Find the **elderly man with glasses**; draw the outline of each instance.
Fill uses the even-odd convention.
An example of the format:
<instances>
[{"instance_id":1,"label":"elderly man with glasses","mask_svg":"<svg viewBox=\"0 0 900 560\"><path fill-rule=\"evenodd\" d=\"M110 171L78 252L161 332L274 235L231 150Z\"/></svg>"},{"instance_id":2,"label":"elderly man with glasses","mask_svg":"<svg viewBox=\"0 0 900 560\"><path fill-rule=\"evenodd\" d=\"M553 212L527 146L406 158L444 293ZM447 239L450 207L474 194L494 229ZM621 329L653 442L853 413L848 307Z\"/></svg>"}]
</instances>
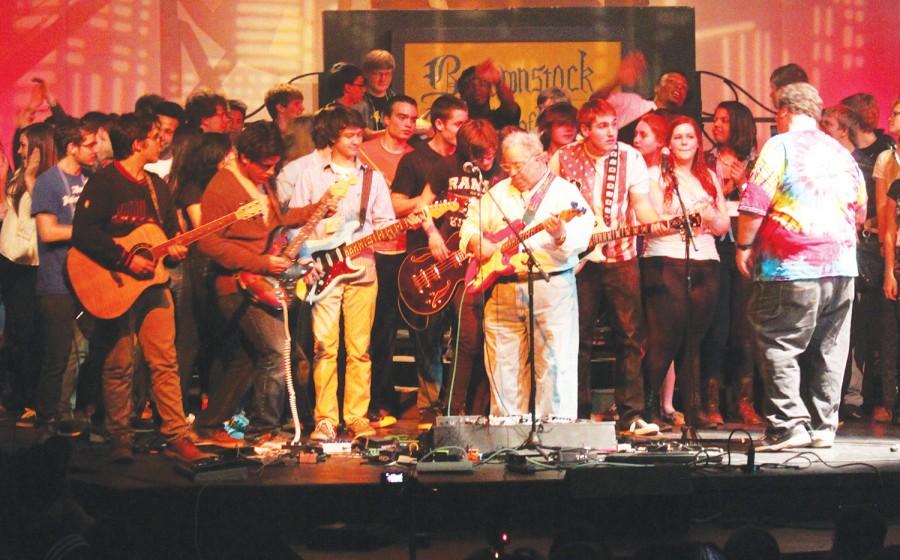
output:
<instances>
[{"instance_id":1,"label":"elderly man with glasses","mask_svg":"<svg viewBox=\"0 0 900 560\"><path fill-rule=\"evenodd\" d=\"M525 258L513 257L510 262L516 263L515 272L499 278L491 288L484 310L485 364L491 387L491 414L495 416L522 415L528 413L530 386L528 319L529 308L528 275L533 274L534 345L536 394L535 411L539 417L577 418L577 392L578 308L574 269L578 261L578 254L587 247L593 223L593 214L584 198L575 186L551 173L541 158L542 146L536 135L515 131L505 138L502 145L501 166L509 177L490 189L480 202L471 205L460 232L460 245L482 263L487 263L504 243L496 235L507 227L507 221L521 220L526 228L541 225L544 230L524 239L544 274L528 271ZM578 210L562 217L561 212Z\"/></svg>"}]
</instances>

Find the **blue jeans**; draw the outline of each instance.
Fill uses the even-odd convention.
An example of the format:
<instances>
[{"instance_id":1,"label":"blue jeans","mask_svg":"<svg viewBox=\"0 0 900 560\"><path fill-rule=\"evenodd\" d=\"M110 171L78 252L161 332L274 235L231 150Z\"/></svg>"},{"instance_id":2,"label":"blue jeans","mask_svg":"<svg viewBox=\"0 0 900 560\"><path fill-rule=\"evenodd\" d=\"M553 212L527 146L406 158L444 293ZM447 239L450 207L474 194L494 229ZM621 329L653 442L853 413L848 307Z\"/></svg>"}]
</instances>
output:
<instances>
[{"instance_id":1,"label":"blue jeans","mask_svg":"<svg viewBox=\"0 0 900 560\"><path fill-rule=\"evenodd\" d=\"M850 322L854 291L854 279L846 276L810 280L770 282L755 282L749 306L750 319L756 336L757 363L765 383L767 400L765 409L769 432L793 432L801 429L832 434L837 430L841 388L849 346ZM800 392L801 376L805 376L812 410L807 409ZM805 353L803 367L801 371L800 355Z\"/></svg>"},{"instance_id":2,"label":"blue jeans","mask_svg":"<svg viewBox=\"0 0 900 560\"><path fill-rule=\"evenodd\" d=\"M210 397L208 407L196 419L199 428L218 428L234 414L248 390L253 387L250 414L250 432L273 431L278 428L285 402L286 387L282 367L283 357L291 351L285 344L285 326L280 317L252 303L241 294L231 294L218 297L220 310L226 321L222 343L223 361L226 365L226 372L223 380Z\"/></svg>"}]
</instances>

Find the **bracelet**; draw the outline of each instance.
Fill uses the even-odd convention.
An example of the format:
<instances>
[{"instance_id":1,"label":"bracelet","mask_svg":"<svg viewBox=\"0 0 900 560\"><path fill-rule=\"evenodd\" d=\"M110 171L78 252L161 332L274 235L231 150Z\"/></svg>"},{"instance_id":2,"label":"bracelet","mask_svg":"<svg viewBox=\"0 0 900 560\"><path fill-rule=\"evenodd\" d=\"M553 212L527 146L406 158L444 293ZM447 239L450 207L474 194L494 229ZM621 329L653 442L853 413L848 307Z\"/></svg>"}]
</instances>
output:
<instances>
[{"instance_id":1,"label":"bracelet","mask_svg":"<svg viewBox=\"0 0 900 560\"><path fill-rule=\"evenodd\" d=\"M737 243L736 248L742 250L746 250L752 248L752 243L748 244L738 244Z\"/></svg>"}]
</instances>

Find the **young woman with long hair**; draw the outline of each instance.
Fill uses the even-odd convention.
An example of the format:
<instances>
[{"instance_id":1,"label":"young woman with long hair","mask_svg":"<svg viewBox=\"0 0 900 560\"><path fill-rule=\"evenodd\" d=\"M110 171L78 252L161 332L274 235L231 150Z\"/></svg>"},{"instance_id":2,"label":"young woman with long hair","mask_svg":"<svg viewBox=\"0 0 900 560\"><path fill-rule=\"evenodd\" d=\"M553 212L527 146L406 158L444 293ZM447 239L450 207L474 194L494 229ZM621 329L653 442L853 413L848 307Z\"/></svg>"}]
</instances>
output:
<instances>
[{"instance_id":1,"label":"young woman with long hair","mask_svg":"<svg viewBox=\"0 0 900 560\"><path fill-rule=\"evenodd\" d=\"M17 423L20 427L31 427L35 418L33 403L40 363L36 341L36 306L35 286L38 262L36 225L31 215L31 193L38 176L58 162L52 125L45 123L36 123L22 129L19 134L19 154L22 163L5 186L6 215L0 239L0 290L6 310L6 367L12 374L10 396L5 404L7 409L22 413Z\"/></svg>"},{"instance_id":2,"label":"young woman with long hair","mask_svg":"<svg viewBox=\"0 0 900 560\"><path fill-rule=\"evenodd\" d=\"M699 125L690 117L677 117L672 121L667 144L671 152L672 166L651 175L650 199L657 213L665 219L683 215L682 207L689 213L700 213L702 225L694 229L693 244L687 245L682 231L648 239L641 265L641 273L647 321L647 338L645 366L649 378L648 397L649 411L658 412L659 391L670 364L674 361L687 422L695 427L714 427L702 409L699 397L700 343L711 323L711 314L718 296L718 256L715 246L715 237L727 231L729 221L721 188L712 172L705 166L700 148L702 139Z\"/></svg>"}]
</instances>

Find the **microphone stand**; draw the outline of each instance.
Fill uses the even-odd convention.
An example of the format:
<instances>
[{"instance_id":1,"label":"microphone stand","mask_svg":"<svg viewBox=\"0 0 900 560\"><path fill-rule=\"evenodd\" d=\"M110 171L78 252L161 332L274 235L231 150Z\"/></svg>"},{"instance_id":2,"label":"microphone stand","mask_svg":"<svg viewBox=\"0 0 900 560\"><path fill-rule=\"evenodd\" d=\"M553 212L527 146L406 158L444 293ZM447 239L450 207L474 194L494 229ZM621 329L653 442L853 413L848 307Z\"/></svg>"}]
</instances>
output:
<instances>
[{"instance_id":1,"label":"microphone stand","mask_svg":"<svg viewBox=\"0 0 900 560\"><path fill-rule=\"evenodd\" d=\"M675 191L684 220L685 244L685 302L686 306L685 323L685 339L687 343L685 363L692 367L693 351L689 341L692 323L691 297L692 287L692 281L690 251L691 247L697 250L694 234L674 169L671 169L671 177ZM687 408L687 422L682 431L682 442L699 440L696 428L696 411L699 403L695 402L698 390L694 382L694 377L690 372L685 380L689 386Z\"/></svg>"},{"instance_id":2,"label":"microphone stand","mask_svg":"<svg viewBox=\"0 0 900 560\"><path fill-rule=\"evenodd\" d=\"M535 259L533 251L525 243L518 230L513 227L511 221L494 197L489 189L487 193L500 212L504 221L528 256L527 290L528 296L529 326L529 350L528 357L530 372L529 410L531 417L530 431L525 441L516 449L528 449L537 451L543 455L540 437L537 431L536 416L536 372L534 348L535 341L534 330L534 270L536 269L546 283L550 281L549 275L544 271L539 262Z\"/></svg>"}]
</instances>

